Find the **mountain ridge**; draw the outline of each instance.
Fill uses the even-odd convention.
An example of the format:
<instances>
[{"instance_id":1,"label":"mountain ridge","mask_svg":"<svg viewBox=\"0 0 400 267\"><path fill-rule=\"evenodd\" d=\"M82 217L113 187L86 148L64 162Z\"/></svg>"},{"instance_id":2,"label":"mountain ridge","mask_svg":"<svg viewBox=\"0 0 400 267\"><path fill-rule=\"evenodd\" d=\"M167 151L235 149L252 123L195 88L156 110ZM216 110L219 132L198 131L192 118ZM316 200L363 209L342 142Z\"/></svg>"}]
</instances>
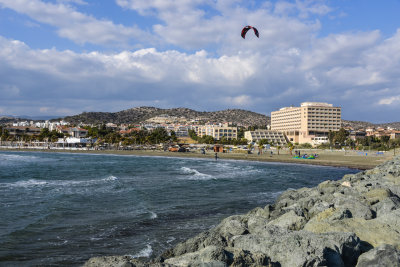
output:
<instances>
[{"instance_id":1,"label":"mountain ridge","mask_svg":"<svg viewBox=\"0 0 400 267\"><path fill-rule=\"evenodd\" d=\"M175 117L183 117L188 120L199 119L204 122L213 122L217 123L230 122L238 125L251 126L257 126L261 127L270 124L270 116L248 110L240 109L228 109L217 111L198 111L188 108L182 107L166 109L146 106L136 107L116 112L83 112L80 114L69 116L50 119L53 121L63 120L73 124L77 124L81 123L88 124L95 124L112 123L119 124L123 123L130 124L139 124L153 117L164 115ZM385 128L390 127L396 129L400 129L400 122L380 123L375 123L360 121L342 120L342 127L351 127L357 130L372 127L381 127ZM0 124L10 123L14 121L33 120L28 118L17 118L14 116L0 116Z\"/></svg>"}]
</instances>

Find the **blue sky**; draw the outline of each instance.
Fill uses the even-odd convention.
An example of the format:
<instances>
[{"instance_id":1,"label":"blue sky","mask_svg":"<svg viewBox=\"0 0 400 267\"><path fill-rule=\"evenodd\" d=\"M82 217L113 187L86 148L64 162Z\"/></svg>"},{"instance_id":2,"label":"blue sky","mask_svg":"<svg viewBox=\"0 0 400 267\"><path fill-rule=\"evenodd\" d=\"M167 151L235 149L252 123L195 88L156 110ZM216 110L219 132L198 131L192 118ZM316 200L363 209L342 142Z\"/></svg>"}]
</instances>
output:
<instances>
[{"instance_id":1,"label":"blue sky","mask_svg":"<svg viewBox=\"0 0 400 267\"><path fill-rule=\"evenodd\" d=\"M100 1L78 0L0 0L0 115L62 116L78 114L84 111L104 111L113 112L140 106L153 106L163 108L186 107L201 111L212 111L233 108L239 108L267 114L284 106L297 105L305 101L327 102L342 107L343 119L382 122L399 121L400 107L400 0L394 0L299 0L295 1L189 0L118 0ZM253 25L260 31L260 39L250 32L244 41L240 36L240 30L247 25Z\"/></svg>"}]
</instances>

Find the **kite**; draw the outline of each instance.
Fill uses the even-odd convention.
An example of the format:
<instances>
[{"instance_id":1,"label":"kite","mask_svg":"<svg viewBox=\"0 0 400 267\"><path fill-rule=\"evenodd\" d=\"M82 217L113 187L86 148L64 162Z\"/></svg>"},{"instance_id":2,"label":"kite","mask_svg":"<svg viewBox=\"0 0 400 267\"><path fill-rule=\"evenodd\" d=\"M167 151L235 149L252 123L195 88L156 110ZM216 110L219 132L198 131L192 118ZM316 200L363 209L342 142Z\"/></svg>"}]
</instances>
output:
<instances>
[{"instance_id":1,"label":"kite","mask_svg":"<svg viewBox=\"0 0 400 267\"><path fill-rule=\"evenodd\" d=\"M244 40L245 38L245 36L248 31L248 30L253 29L255 34L257 37L258 38L259 38L259 34L258 30L254 27L250 26L247 26L243 28L241 32L241 35Z\"/></svg>"}]
</instances>

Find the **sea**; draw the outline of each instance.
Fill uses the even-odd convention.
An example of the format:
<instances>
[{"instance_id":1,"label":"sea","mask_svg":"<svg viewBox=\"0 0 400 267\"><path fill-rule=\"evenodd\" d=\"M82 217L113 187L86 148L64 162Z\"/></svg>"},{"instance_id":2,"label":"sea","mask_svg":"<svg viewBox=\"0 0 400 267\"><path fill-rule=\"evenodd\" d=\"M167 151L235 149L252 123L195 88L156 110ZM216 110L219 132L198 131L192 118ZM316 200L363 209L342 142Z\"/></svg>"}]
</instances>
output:
<instances>
[{"instance_id":1,"label":"sea","mask_svg":"<svg viewBox=\"0 0 400 267\"><path fill-rule=\"evenodd\" d=\"M203 159L191 158L98 154L0 151L0 266L80 266L92 256L125 255L152 258L179 243L219 224L222 219L235 214L243 214L256 207L273 203L284 190L305 187L312 187L326 180L338 180L345 174L359 172L354 169L295 164L228 160Z\"/></svg>"}]
</instances>

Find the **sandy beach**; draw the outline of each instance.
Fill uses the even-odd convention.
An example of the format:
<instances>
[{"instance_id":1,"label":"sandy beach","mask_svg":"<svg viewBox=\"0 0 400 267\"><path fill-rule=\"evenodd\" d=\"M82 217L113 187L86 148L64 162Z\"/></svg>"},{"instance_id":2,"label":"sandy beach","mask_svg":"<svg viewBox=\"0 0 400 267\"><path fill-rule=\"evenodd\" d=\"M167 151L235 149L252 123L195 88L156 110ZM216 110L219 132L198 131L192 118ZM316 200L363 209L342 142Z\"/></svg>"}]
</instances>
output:
<instances>
[{"instance_id":1,"label":"sandy beach","mask_svg":"<svg viewBox=\"0 0 400 267\"><path fill-rule=\"evenodd\" d=\"M329 166L355 168L356 169L364 170L373 168L382 163L394 157L393 151L389 151L382 154L375 151L359 152L361 151L353 151L304 149L305 150L301 150L301 154L318 154L317 159L299 159L293 158L294 152L292 156L288 151L280 150L279 156L275 150L271 156L270 150L259 156L257 153L251 154L227 152L229 153L218 153L218 160L244 160L270 162L294 163L299 164L308 164ZM173 152L157 150L81 150L59 149L10 149L0 148L0 151L32 151L74 153L114 154L123 155L151 156L172 157L186 157L210 159L215 160L215 153L211 151L207 151L205 155L197 151L187 152Z\"/></svg>"}]
</instances>

